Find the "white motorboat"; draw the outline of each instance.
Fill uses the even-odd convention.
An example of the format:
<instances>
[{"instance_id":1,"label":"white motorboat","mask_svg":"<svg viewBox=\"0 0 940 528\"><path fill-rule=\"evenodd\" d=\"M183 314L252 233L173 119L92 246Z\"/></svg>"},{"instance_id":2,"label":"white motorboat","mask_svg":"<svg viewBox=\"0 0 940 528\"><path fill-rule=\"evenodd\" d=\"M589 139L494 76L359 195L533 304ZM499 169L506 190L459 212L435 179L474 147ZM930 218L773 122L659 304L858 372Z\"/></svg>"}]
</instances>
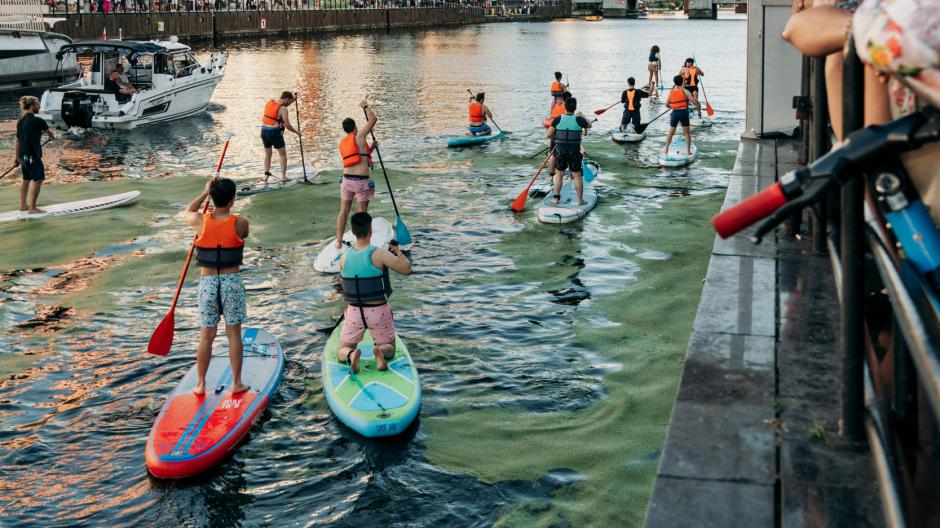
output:
<instances>
[{"instance_id":1,"label":"white motorboat","mask_svg":"<svg viewBox=\"0 0 940 528\"><path fill-rule=\"evenodd\" d=\"M200 65L189 48L172 37L169 41L86 41L63 46L58 55L61 60L70 55L76 56L80 64L87 64L86 69L77 81L47 90L42 96L39 116L51 126L62 129L74 127L128 130L143 125L188 117L205 111L216 87L223 78L226 55L222 53L212 55L206 63ZM110 73L120 64L124 66L125 82L136 88L136 93L122 93L118 86L109 82Z\"/></svg>"},{"instance_id":2,"label":"white motorboat","mask_svg":"<svg viewBox=\"0 0 940 528\"><path fill-rule=\"evenodd\" d=\"M37 0L0 0L0 90L15 90L44 83L61 82L68 79L74 79L78 70L74 59L59 62L55 54L64 46L72 43L71 39L64 35L47 31L47 27L59 20L43 19L42 4Z\"/></svg>"}]
</instances>

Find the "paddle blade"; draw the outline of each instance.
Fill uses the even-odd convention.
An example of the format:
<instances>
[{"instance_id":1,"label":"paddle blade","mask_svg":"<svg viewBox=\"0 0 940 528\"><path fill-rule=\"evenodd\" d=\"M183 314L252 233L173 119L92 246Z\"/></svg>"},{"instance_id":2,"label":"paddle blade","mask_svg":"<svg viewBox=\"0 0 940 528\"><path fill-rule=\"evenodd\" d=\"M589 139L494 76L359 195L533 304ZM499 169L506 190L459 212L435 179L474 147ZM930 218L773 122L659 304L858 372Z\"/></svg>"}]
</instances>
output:
<instances>
[{"instance_id":1,"label":"paddle blade","mask_svg":"<svg viewBox=\"0 0 940 528\"><path fill-rule=\"evenodd\" d=\"M408 245L412 243L412 237L407 227L400 216L396 219L395 233L396 239L400 245Z\"/></svg>"},{"instance_id":2,"label":"paddle blade","mask_svg":"<svg viewBox=\"0 0 940 528\"><path fill-rule=\"evenodd\" d=\"M642 123L634 127L635 131L637 134L641 134L646 130L649 125L649 123Z\"/></svg>"},{"instance_id":3,"label":"paddle blade","mask_svg":"<svg viewBox=\"0 0 940 528\"><path fill-rule=\"evenodd\" d=\"M512 203L511 207L512 211L518 213L523 211L525 207L528 196L528 191L529 187L527 187Z\"/></svg>"},{"instance_id":4,"label":"paddle blade","mask_svg":"<svg viewBox=\"0 0 940 528\"><path fill-rule=\"evenodd\" d=\"M166 356L170 351L173 341L175 329L175 324L174 309L171 309L165 316L152 335L148 344L148 352L155 355Z\"/></svg>"},{"instance_id":5,"label":"paddle blade","mask_svg":"<svg viewBox=\"0 0 940 528\"><path fill-rule=\"evenodd\" d=\"M603 109L598 109L594 111L595 115L601 115L605 113L608 109L609 108L601 108Z\"/></svg>"},{"instance_id":6,"label":"paddle blade","mask_svg":"<svg viewBox=\"0 0 940 528\"><path fill-rule=\"evenodd\" d=\"M583 162L582 166L583 176L584 182L589 183L593 181L596 177L596 167L591 163Z\"/></svg>"},{"instance_id":7,"label":"paddle blade","mask_svg":"<svg viewBox=\"0 0 940 528\"><path fill-rule=\"evenodd\" d=\"M714 111L711 105L706 100L706 112L709 117L711 117L714 115Z\"/></svg>"}]
</instances>

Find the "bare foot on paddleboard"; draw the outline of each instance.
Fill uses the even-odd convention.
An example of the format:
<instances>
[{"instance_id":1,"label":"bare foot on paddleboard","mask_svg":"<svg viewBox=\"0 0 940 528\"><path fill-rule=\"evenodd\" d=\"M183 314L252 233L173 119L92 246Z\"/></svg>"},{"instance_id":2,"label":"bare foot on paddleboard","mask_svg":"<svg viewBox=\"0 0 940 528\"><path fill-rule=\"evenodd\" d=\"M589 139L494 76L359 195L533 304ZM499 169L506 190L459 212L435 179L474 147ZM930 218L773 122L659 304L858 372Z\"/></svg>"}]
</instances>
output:
<instances>
[{"instance_id":1,"label":"bare foot on paddleboard","mask_svg":"<svg viewBox=\"0 0 940 528\"><path fill-rule=\"evenodd\" d=\"M582 206L587 205L588 203L588 202L584 200L580 200L579 204Z\"/></svg>"},{"instance_id":2,"label":"bare foot on paddleboard","mask_svg":"<svg viewBox=\"0 0 940 528\"><path fill-rule=\"evenodd\" d=\"M384 371L388 370L388 363L384 356L382 352L377 349L374 353L377 371Z\"/></svg>"},{"instance_id":3,"label":"bare foot on paddleboard","mask_svg":"<svg viewBox=\"0 0 940 528\"><path fill-rule=\"evenodd\" d=\"M28 214L35 214L44 213L46 212L42 209L37 207L38 208L32 208L28 210Z\"/></svg>"},{"instance_id":4,"label":"bare foot on paddleboard","mask_svg":"<svg viewBox=\"0 0 940 528\"><path fill-rule=\"evenodd\" d=\"M342 248L342 241L339 239L337 239L334 245L337 250L338 250Z\"/></svg>"},{"instance_id":5,"label":"bare foot on paddleboard","mask_svg":"<svg viewBox=\"0 0 940 528\"><path fill-rule=\"evenodd\" d=\"M242 383L238 383L232 387L231 391L232 395L248 391L250 387L245 385Z\"/></svg>"},{"instance_id":6,"label":"bare foot on paddleboard","mask_svg":"<svg viewBox=\"0 0 940 528\"><path fill-rule=\"evenodd\" d=\"M360 369L360 362L361 352L357 347L357 349L350 351L347 356L347 360L353 373L358 373Z\"/></svg>"},{"instance_id":7,"label":"bare foot on paddleboard","mask_svg":"<svg viewBox=\"0 0 940 528\"><path fill-rule=\"evenodd\" d=\"M197 396L204 396L205 394L205 383L203 382L197 382L197 383L192 390L192 393Z\"/></svg>"}]
</instances>

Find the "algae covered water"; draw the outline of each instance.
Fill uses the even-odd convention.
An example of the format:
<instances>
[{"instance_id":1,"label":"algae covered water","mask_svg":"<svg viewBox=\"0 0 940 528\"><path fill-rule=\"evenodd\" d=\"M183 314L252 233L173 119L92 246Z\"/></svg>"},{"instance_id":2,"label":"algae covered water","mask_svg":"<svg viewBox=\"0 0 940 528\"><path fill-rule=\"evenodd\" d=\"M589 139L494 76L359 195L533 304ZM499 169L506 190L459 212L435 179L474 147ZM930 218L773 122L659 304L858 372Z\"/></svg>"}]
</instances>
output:
<instances>
[{"instance_id":1,"label":"algae covered water","mask_svg":"<svg viewBox=\"0 0 940 528\"><path fill-rule=\"evenodd\" d=\"M743 124L745 26L741 21L611 20L591 24L574 21L499 24L387 34L350 34L307 40L233 42L228 69L207 115L132 132L67 134L48 146L49 181L40 202L65 201L138 189L143 193L136 205L91 214L0 225L0 516L15 526L638 526L644 516L713 237L707 220L718 210ZM244 269L251 324L264 327L280 340L289 360L283 384L260 424L230 459L203 477L176 483L149 478L142 460L147 433L166 395L193 362L197 328L195 274L191 275L176 313L176 343L166 359L146 354L147 339L168 308L191 235L180 214L209 178L224 136L234 134L222 174L248 184L262 173L257 123L264 102L285 90L298 91L307 160L322 170L317 183L237 200L236 211L252 222ZM343 304L332 278L312 271L319 244L333 233L338 193L340 120L360 117L359 100L369 99L381 119L376 132L402 214L416 240L411 252L416 274L396 280L392 309L424 382L424 404L417 423L399 438L374 441L358 437L332 417L321 393L319 356ZM589 156L600 164L598 207L582 222L559 227L536 222L537 197L517 216L508 207L540 164L551 73L563 70L585 114L618 100L628 75L646 80L646 54L653 43L663 48L664 74L674 74L685 57L695 55L703 70L716 126L695 132L702 158L690 168L665 170L655 166L666 118L649 126L650 138L637 145L617 146L606 133L619 123L619 107L602 116L585 142ZM513 133L504 141L464 150L446 149L447 138L463 133L467 89L485 92L498 124ZM380 172L371 212L395 217ZM15 99L8 99L2 144L11 151ZM0 210L17 207L17 188L8 181L0 189ZM666 109L655 102L642 110L648 119ZM289 156L298 159L296 139L288 136Z\"/></svg>"}]
</instances>

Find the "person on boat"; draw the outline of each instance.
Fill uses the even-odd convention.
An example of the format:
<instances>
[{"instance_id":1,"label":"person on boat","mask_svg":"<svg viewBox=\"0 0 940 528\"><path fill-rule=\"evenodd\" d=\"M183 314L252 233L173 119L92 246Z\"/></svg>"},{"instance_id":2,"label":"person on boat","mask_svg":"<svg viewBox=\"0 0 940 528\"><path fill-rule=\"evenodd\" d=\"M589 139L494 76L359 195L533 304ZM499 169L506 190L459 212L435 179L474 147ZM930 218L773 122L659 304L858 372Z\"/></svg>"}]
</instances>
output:
<instances>
[{"instance_id":1,"label":"person on boat","mask_svg":"<svg viewBox=\"0 0 940 528\"><path fill-rule=\"evenodd\" d=\"M205 189L188 205L185 222L194 228L197 236L194 243L196 263L200 268L200 278L198 294L198 306L200 318L200 338L197 350L197 370L198 378L192 392L197 395L206 394L205 378L211 358L212 345L217 334L217 329L221 316L225 318L225 331L229 341L229 356L231 364L232 380L230 387L232 395L249 389L242 383L241 374L243 347L241 336L241 327L247 320L245 289L240 273L245 239L249 232L249 221L230 212L236 197L236 185L232 180L225 178L214 178L206 184ZM210 195L214 207L211 212L202 213L198 210Z\"/></svg>"},{"instance_id":2,"label":"person on boat","mask_svg":"<svg viewBox=\"0 0 940 528\"><path fill-rule=\"evenodd\" d=\"M695 62L694 58L687 58L683 67L680 71L680 74L683 80L683 87L692 94L696 101L697 101L699 78L704 76L704 72L694 64ZM699 109L699 115L701 118L701 112Z\"/></svg>"},{"instance_id":3,"label":"person on boat","mask_svg":"<svg viewBox=\"0 0 940 528\"><path fill-rule=\"evenodd\" d=\"M468 109L468 117L469 131L473 136L490 134L491 129L487 122L487 118L492 119L492 112L485 103L485 93L481 92L470 98Z\"/></svg>"},{"instance_id":4,"label":"person on boat","mask_svg":"<svg viewBox=\"0 0 940 528\"><path fill-rule=\"evenodd\" d=\"M647 86L647 90L651 92L655 91L657 86L661 81L660 77L661 65L660 49L658 45L653 45L650 51L648 59L649 63L648 65L649 77Z\"/></svg>"},{"instance_id":5,"label":"person on boat","mask_svg":"<svg viewBox=\"0 0 940 528\"><path fill-rule=\"evenodd\" d=\"M550 88L550 92L552 96L552 101L553 105L558 104L563 104L562 98L564 93L568 91L567 86L561 82L562 78L562 73L557 71L553 73L555 79Z\"/></svg>"},{"instance_id":6,"label":"person on boat","mask_svg":"<svg viewBox=\"0 0 940 528\"><path fill-rule=\"evenodd\" d=\"M553 196L550 203L559 203L565 169L569 171L574 184L579 203L584 206L583 193L582 166L583 154L581 143L582 136L586 135L591 125L583 115L576 115L577 101L573 96L565 101L565 114L555 118L548 130L548 137L552 138L554 146L554 179Z\"/></svg>"},{"instance_id":7,"label":"person on boat","mask_svg":"<svg viewBox=\"0 0 940 528\"><path fill-rule=\"evenodd\" d=\"M269 179L272 175L270 171L273 149L277 150L279 157L281 173L281 182L284 183L288 181L286 174L287 168L287 160L286 147L283 135L284 128L299 135L302 133L291 125L288 108L295 100L294 94L285 90L277 100L271 99L265 105L262 118L261 138L265 153L264 162L264 184L267 185Z\"/></svg>"},{"instance_id":8,"label":"person on boat","mask_svg":"<svg viewBox=\"0 0 940 528\"><path fill-rule=\"evenodd\" d=\"M632 124L633 133L638 133L636 127L640 125L641 121L640 107L642 98L647 98L651 95L647 91L634 88L636 80L632 77L628 77L628 89L622 92L621 101L624 106L624 111L619 129L622 133L626 131L628 125Z\"/></svg>"},{"instance_id":9,"label":"person on boat","mask_svg":"<svg viewBox=\"0 0 940 528\"><path fill-rule=\"evenodd\" d=\"M108 78L104 83L104 89L113 93L118 101L125 101L130 99L130 95L137 93L138 91L129 81L124 72L124 65L119 63L114 68L110 73Z\"/></svg>"},{"instance_id":10,"label":"person on boat","mask_svg":"<svg viewBox=\"0 0 940 528\"><path fill-rule=\"evenodd\" d=\"M356 212L351 219L351 229L356 238L356 243L344 253L340 260L340 275L345 299L347 303L337 356L340 361L349 363L353 372L358 373L361 354L358 344L363 340L365 329L369 330L375 344L374 353L377 369L383 371L388 369L387 360L394 356L396 335L393 315L387 300L392 291L389 276L389 269L405 276L413 273L410 261L401 251L397 242L393 240L387 250L370 245L372 218L367 212Z\"/></svg>"},{"instance_id":11,"label":"person on boat","mask_svg":"<svg viewBox=\"0 0 940 528\"><path fill-rule=\"evenodd\" d=\"M369 175L372 164L371 153L378 144L374 141L370 147L367 139L377 122L377 117L366 101L361 101L359 106L365 110L367 121L361 129L357 128L355 120L347 117L342 123L343 130L347 135L339 142L339 151L342 158L343 168L343 174L340 187L341 202L336 224L336 247L341 249L343 235L353 199L357 200L357 212L367 212L369 202L374 198L374 182Z\"/></svg>"},{"instance_id":12,"label":"person on boat","mask_svg":"<svg viewBox=\"0 0 940 528\"><path fill-rule=\"evenodd\" d=\"M42 184L45 178L45 170L42 158L42 147L41 138L44 132L50 140L54 139L54 135L44 120L36 116L40 109L40 102L38 98L33 96L22 96L19 101L22 115L17 122L14 156L14 166L20 166L22 173L22 182L20 188L20 210L32 214L44 212L36 206Z\"/></svg>"},{"instance_id":13,"label":"person on boat","mask_svg":"<svg viewBox=\"0 0 940 528\"><path fill-rule=\"evenodd\" d=\"M689 117L689 108L690 102L701 114L701 105L689 90L683 86L683 79L681 75L676 75L673 80L675 85L670 90L667 102L667 106L672 109L670 116L670 127L666 137L665 145L663 153L667 154L678 125L682 124L687 154L691 157L691 137Z\"/></svg>"}]
</instances>

